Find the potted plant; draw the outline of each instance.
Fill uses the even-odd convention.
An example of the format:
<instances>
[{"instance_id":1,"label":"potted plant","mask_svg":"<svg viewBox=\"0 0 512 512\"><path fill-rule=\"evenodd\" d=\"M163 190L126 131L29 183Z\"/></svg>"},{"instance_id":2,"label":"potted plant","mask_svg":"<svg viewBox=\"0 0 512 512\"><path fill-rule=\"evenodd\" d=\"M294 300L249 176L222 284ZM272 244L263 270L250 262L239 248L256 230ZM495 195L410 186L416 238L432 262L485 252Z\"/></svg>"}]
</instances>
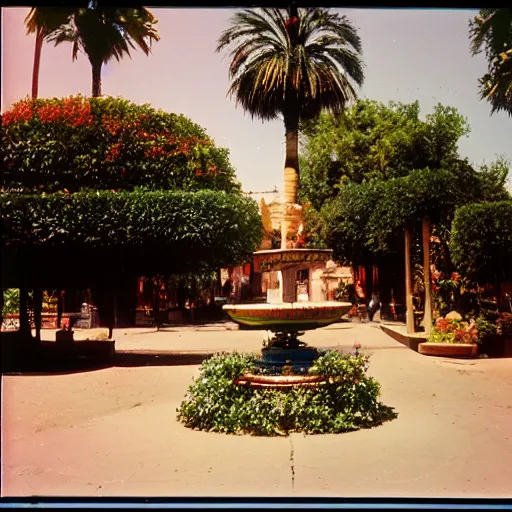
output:
<instances>
[{"instance_id":1,"label":"potted plant","mask_svg":"<svg viewBox=\"0 0 512 512\"><path fill-rule=\"evenodd\" d=\"M450 313L446 317L437 319L435 326L425 342L419 344L418 352L424 355L451 357L469 357L476 356L478 351L478 343L479 339L477 327L475 321L463 321L461 316L457 313Z\"/></svg>"}]
</instances>

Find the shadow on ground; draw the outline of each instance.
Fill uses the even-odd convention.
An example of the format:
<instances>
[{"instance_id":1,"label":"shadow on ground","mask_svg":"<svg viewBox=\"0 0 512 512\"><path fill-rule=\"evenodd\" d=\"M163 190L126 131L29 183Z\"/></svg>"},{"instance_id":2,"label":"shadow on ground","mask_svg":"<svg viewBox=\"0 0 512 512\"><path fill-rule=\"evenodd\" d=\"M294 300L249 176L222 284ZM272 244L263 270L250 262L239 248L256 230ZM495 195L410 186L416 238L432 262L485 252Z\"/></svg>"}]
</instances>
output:
<instances>
[{"instance_id":1,"label":"shadow on ground","mask_svg":"<svg viewBox=\"0 0 512 512\"><path fill-rule=\"evenodd\" d=\"M108 356L102 355L84 355L79 353L71 354L60 354L54 350L47 350L40 348L36 350L9 352L2 350L2 375L45 375L68 374L95 371L113 367L132 367L200 365L206 359L212 356L213 352L198 351L194 352L150 351L117 351L113 354Z\"/></svg>"}]
</instances>

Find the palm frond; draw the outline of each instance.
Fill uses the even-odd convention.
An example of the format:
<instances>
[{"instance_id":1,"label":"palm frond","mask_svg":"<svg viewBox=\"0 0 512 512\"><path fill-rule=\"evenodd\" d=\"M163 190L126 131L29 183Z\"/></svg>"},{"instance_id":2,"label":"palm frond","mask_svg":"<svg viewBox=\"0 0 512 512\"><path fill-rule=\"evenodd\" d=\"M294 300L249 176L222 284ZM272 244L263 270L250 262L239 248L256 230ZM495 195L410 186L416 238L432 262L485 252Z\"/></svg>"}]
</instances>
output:
<instances>
[{"instance_id":1,"label":"palm frond","mask_svg":"<svg viewBox=\"0 0 512 512\"><path fill-rule=\"evenodd\" d=\"M76 9L67 23L56 30L49 39L57 45L66 42L73 42L73 60L77 57L79 51L85 53L91 62L97 62L106 63L112 59L121 60L125 55L130 56L130 49L141 49L146 55L150 54L152 42L159 40L159 34L155 27L157 20L150 11L144 8L101 8L96 4L89 8Z\"/></svg>"},{"instance_id":2,"label":"palm frond","mask_svg":"<svg viewBox=\"0 0 512 512\"><path fill-rule=\"evenodd\" d=\"M231 82L228 94L236 98L236 102L251 114L264 120L274 119L292 105L299 110L299 115L302 120L315 116L323 109L338 111L356 97L356 87L362 85L364 77L361 58L362 48L361 41L353 24L345 17L320 8L299 9L298 20L290 20L287 9L265 8L260 10L247 9L234 15L230 27L221 34L215 51L226 51L231 60L229 71Z\"/></svg>"}]
</instances>

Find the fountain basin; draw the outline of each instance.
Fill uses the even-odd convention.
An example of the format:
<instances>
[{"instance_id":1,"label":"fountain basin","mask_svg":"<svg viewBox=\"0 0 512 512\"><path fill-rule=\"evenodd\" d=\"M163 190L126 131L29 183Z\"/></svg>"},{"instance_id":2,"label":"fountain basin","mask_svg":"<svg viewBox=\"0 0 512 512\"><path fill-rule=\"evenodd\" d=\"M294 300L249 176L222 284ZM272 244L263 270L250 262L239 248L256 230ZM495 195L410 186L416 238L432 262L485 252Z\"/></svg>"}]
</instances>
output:
<instances>
[{"instance_id":1,"label":"fountain basin","mask_svg":"<svg viewBox=\"0 0 512 512\"><path fill-rule=\"evenodd\" d=\"M301 331L314 329L326 326L339 321L344 314L348 311L353 304L346 302L325 301L327 302L302 302L270 304L244 304L224 305L223 307L234 322L247 328L258 329L264 329L272 331Z\"/></svg>"}]
</instances>

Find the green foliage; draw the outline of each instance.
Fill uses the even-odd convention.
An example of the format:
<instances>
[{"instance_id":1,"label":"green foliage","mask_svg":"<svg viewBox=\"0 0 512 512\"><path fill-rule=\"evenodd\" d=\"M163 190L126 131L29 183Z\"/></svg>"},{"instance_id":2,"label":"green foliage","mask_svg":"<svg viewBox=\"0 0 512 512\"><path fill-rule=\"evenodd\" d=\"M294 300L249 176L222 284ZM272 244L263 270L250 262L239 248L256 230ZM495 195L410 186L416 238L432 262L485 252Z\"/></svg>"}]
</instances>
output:
<instances>
[{"instance_id":1,"label":"green foliage","mask_svg":"<svg viewBox=\"0 0 512 512\"><path fill-rule=\"evenodd\" d=\"M189 427L202 430L231 433L246 433L269 436L286 434L290 432L319 433L339 433L377 425L396 416L391 409L379 402L380 385L374 378L366 376L368 357L343 355L335 351L330 351L316 359L315 366L310 369L311 373L327 376L329 382L317 388L295 387L290 390L258 389L243 385L235 385L233 380L254 369L254 357L240 354L217 355L202 363L200 375L190 387L187 396L178 410L178 419Z\"/></svg>"},{"instance_id":2,"label":"green foliage","mask_svg":"<svg viewBox=\"0 0 512 512\"><path fill-rule=\"evenodd\" d=\"M376 179L381 180L405 176L415 169L431 169L450 168L453 161L457 159L457 144L460 138L470 133L467 122L456 109L438 104L425 120L419 119L419 103L405 104L392 102L387 105L370 100L360 100L351 108L338 117L325 113L316 121L304 126L301 166L301 193L303 201L310 201L318 211L326 200L336 196L346 182L360 183Z\"/></svg>"},{"instance_id":3,"label":"green foliage","mask_svg":"<svg viewBox=\"0 0 512 512\"><path fill-rule=\"evenodd\" d=\"M245 261L258 246L261 239L261 224L256 202L237 194L204 190L195 193L163 191L147 192L119 192L101 191L70 194L59 193L46 195L3 194L0 198L0 210L2 214L2 241L6 249L16 250L30 260L22 258L18 263L40 271L51 259L64 262L69 259L84 263L83 273L88 267L97 272L101 271L94 265L84 265L88 257L102 260L102 269L113 268L138 275L153 275L159 272L163 273L208 270Z\"/></svg>"},{"instance_id":4,"label":"green foliage","mask_svg":"<svg viewBox=\"0 0 512 512\"><path fill-rule=\"evenodd\" d=\"M323 8L289 9L247 9L234 15L230 27L224 31L219 40L217 51L228 50L231 61L230 70L231 85L229 92L246 111L264 120L274 119L281 113L288 128L297 129L299 119L310 119L319 115L322 109L338 111L356 96L354 87L363 84L363 68L361 59L362 45L355 26L345 17Z\"/></svg>"},{"instance_id":5,"label":"green foliage","mask_svg":"<svg viewBox=\"0 0 512 512\"><path fill-rule=\"evenodd\" d=\"M369 100L362 100L340 117L322 113L319 120L303 125L303 149L301 157L301 197L303 202L309 201L312 205L306 221L306 229L321 233L316 242L335 248L337 258L348 264L374 263L383 253L396 253L400 247L403 227L407 223L414 235L414 227L422 215L428 215L435 231L440 240L441 258L448 252L445 248L450 236L450 228L456 206L470 202L495 201L510 197L505 187L510 163L501 156L489 166L484 165L478 171L458 155L458 141L469 133L467 121L456 109L438 104L432 113L420 120L418 102L410 104L394 103L384 104Z\"/></svg>"},{"instance_id":6,"label":"green foliage","mask_svg":"<svg viewBox=\"0 0 512 512\"><path fill-rule=\"evenodd\" d=\"M147 105L140 106L119 98L87 98L77 96L61 99L21 100L3 114L0 136L0 156L3 163L3 186L6 190L52 192L66 189L71 192L84 189L129 190L137 189L197 191L204 188L239 193L240 186L235 179L235 172L229 162L227 149L216 147L202 128L183 116L156 110Z\"/></svg>"},{"instance_id":7,"label":"green foliage","mask_svg":"<svg viewBox=\"0 0 512 512\"><path fill-rule=\"evenodd\" d=\"M19 313L20 302L20 298L19 289L11 288L3 290L3 296L2 317L6 317L8 315L13 315Z\"/></svg>"},{"instance_id":8,"label":"green foliage","mask_svg":"<svg viewBox=\"0 0 512 512\"><path fill-rule=\"evenodd\" d=\"M428 216L434 221L444 219L453 212L457 203L463 200L459 194L456 177L451 172L443 170L415 170L406 176L382 181L374 180L360 184L348 183L341 188L336 198L327 202L320 212L324 220L323 235L329 246L333 248L335 257L346 263L367 263L373 261L377 256L391 252L397 244L397 240L403 237L403 228L408 224L420 221L423 216Z\"/></svg>"},{"instance_id":9,"label":"green foliage","mask_svg":"<svg viewBox=\"0 0 512 512\"><path fill-rule=\"evenodd\" d=\"M470 21L471 54L476 55L484 51L488 65L488 71L479 81L481 99L485 99L491 103L491 113L503 110L512 116L512 8L486 8L480 10L478 15Z\"/></svg>"},{"instance_id":10,"label":"green foliage","mask_svg":"<svg viewBox=\"0 0 512 512\"><path fill-rule=\"evenodd\" d=\"M175 274L170 276L167 280L167 288L170 292L175 291L178 299L178 306L183 308L186 302L195 303L195 302L210 296L213 285L216 279L216 273L211 271L209 272L196 272L184 274Z\"/></svg>"},{"instance_id":11,"label":"green foliage","mask_svg":"<svg viewBox=\"0 0 512 512\"><path fill-rule=\"evenodd\" d=\"M147 56L150 52L152 42L159 40L158 32L155 27L157 21L150 11L144 7L134 8L107 8L96 1L90 1L86 8L77 8L72 10L67 22L48 35L48 39L57 45L66 42L72 43L72 59L76 59L80 50L87 56L92 67L93 80L92 87L93 96L101 96L101 67L114 58L119 62L122 57L130 54L130 49L141 49Z\"/></svg>"},{"instance_id":12,"label":"green foliage","mask_svg":"<svg viewBox=\"0 0 512 512\"><path fill-rule=\"evenodd\" d=\"M479 283L498 283L512 276L512 200L492 203L470 204L457 209L453 222L450 249L451 258L465 276Z\"/></svg>"},{"instance_id":13,"label":"green foliage","mask_svg":"<svg viewBox=\"0 0 512 512\"><path fill-rule=\"evenodd\" d=\"M510 161L503 156L499 156L496 160L489 165L484 164L480 166L479 175L480 183L479 185L483 201L502 201L511 200L512 198L506 187L508 177L510 173Z\"/></svg>"}]
</instances>

